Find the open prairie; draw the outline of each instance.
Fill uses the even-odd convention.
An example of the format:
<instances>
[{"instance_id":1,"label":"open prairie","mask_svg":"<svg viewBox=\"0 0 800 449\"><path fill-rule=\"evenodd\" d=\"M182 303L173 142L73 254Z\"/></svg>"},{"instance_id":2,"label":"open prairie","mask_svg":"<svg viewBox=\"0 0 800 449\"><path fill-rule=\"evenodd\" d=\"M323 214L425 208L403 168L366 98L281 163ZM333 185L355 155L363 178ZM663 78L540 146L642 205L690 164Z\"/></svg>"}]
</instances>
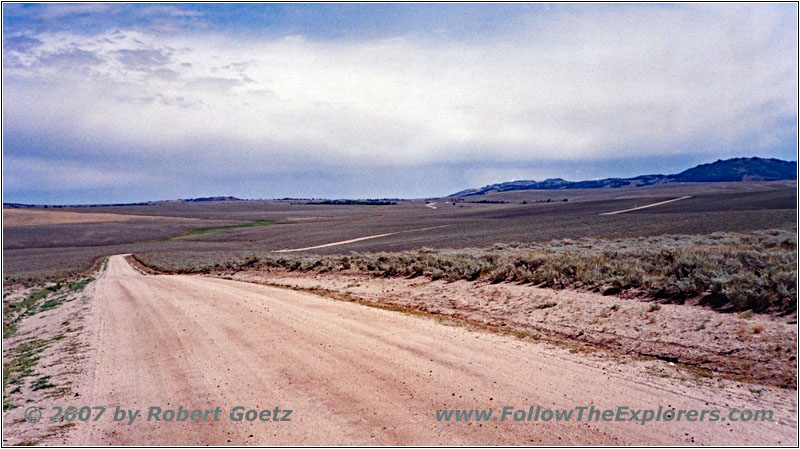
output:
<instances>
[{"instance_id":1,"label":"open prairie","mask_svg":"<svg viewBox=\"0 0 800 449\"><path fill-rule=\"evenodd\" d=\"M789 2L584 3L580 2L2 2L3 390L2 445L143 446L798 446L798 46L798 6Z\"/></svg>"},{"instance_id":2,"label":"open prairie","mask_svg":"<svg viewBox=\"0 0 800 449\"><path fill-rule=\"evenodd\" d=\"M5 227L28 226L53 225L58 224L83 223L125 221L138 217L119 214L107 214L103 213L91 214L84 214L73 212L68 212L49 210L37 210L5 208L3 212L3 222Z\"/></svg>"},{"instance_id":3,"label":"open prairie","mask_svg":"<svg viewBox=\"0 0 800 449\"><path fill-rule=\"evenodd\" d=\"M279 250L313 248L302 253L327 254L346 254L352 251L394 251L423 248L453 248L486 247L498 243L520 243L543 242L558 239L643 237L670 234L709 234L722 231L748 231L768 229L794 229L796 221L796 182L714 183L664 186L649 188L511 192L455 200L447 198L398 202L394 205L367 206L310 204L304 200L281 200L206 202L195 203L171 202L148 205L96 207L66 207L56 210L26 210L51 217L46 220L59 220L62 213L98 215L97 221L53 224L34 222L24 224L17 221L3 229L4 281L52 277L87 270L103 256L127 252L155 254L174 266L223 262ZM692 196L681 201L615 215L603 214L682 197ZM126 217L124 221L100 221L109 215ZM425 206L435 202L435 209Z\"/></svg>"},{"instance_id":4,"label":"open prairie","mask_svg":"<svg viewBox=\"0 0 800 449\"><path fill-rule=\"evenodd\" d=\"M315 204L307 200L168 202L143 205L4 209L4 390L5 444L50 444L755 444L797 444L796 182L675 184L649 188L508 192L473 197L394 200L385 205ZM127 426L109 421L31 426L23 420L24 404L59 405L70 398L101 404L177 404L191 408L280 406L295 410L293 423L275 429L223 421L194 426ZM493 422L476 424L437 421L436 410L543 406L568 409L590 404L610 409L621 403L636 408L770 410L771 423L685 422L670 426L633 423L553 423L547 427Z\"/></svg>"}]
</instances>

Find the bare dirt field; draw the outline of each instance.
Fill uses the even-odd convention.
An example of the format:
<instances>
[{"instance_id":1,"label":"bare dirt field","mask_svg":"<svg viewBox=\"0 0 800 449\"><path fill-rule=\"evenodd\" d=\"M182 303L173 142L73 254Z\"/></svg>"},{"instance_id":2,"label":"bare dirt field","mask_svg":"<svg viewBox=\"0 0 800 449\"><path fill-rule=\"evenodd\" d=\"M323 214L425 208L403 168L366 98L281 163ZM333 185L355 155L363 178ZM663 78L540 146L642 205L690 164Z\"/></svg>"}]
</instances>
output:
<instances>
[{"instance_id":1,"label":"bare dirt field","mask_svg":"<svg viewBox=\"0 0 800 449\"><path fill-rule=\"evenodd\" d=\"M122 253L159 253L180 263L208 262L215 263L285 249L304 248L307 254L344 254L354 251L395 251L422 248L461 248L489 246L498 243L544 242L555 239L638 237L668 234L709 234L714 232L796 228L796 182L775 182L683 184L636 188L506 192L485 197L502 203L476 203L450 198L398 201L396 205L369 206L349 205L310 205L303 201L284 200L232 201L193 203L173 202L138 205L83 207L65 207L52 214L72 213L89 216L111 214L142 219L108 222L70 223L30 226L5 226L3 230L4 282L26 281L63 276L90 269L100 257ZM687 196L692 198L616 215L598 215ZM258 222L271 222L271 226L247 226ZM182 219L169 220L149 218L169 216ZM382 238L366 239L362 237L385 234ZM24 211L39 212L45 209L37 208ZM436 209L425 206L433 202ZM335 242L350 242L331 246Z\"/></svg>"},{"instance_id":2,"label":"bare dirt field","mask_svg":"<svg viewBox=\"0 0 800 449\"><path fill-rule=\"evenodd\" d=\"M431 319L284 289L208 277L172 275L142 275L118 255L89 287L84 332L86 348L73 368L82 373L70 376L76 394L68 402L146 409L150 406L229 409L238 405L256 409L293 409L291 422L230 422L224 414L219 422L173 423L134 422L133 426L106 420L63 426L43 439L39 444L208 444L292 445L314 444L514 444L529 445L622 444L691 445L696 444L797 445L796 391L764 386L757 390L734 382L692 381L654 375L653 368L666 365L661 360L642 360L599 352L588 354L563 346L441 324ZM643 425L633 422L440 422L435 419L435 409L493 409L499 413L505 405L525 409L532 404L557 409L577 406L694 409L772 409L774 422L660 422ZM4 443L11 444L33 439L21 407L5 412Z\"/></svg>"},{"instance_id":3,"label":"bare dirt field","mask_svg":"<svg viewBox=\"0 0 800 449\"><path fill-rule=\"evenodd\" d=\"M10 227L84 223L95 223L116 222L136 220L141 220L142 216L111 213L91 213L48 210L15 209L3 208L3 220L4 226ZM165 217L151 216L150 219L157 220L175 220L175 217Z\"/></svg>"},{"instance_id":4,"label":"bare dirt field","mask_svg":"<svg viewBox=\"0 0 800 449\"><path fill-rule=\"evenodd\" d=\"M687 184L635 189L505 192L479 198L407 200L385 205L313 204L300 200L172 202L117 206L5 209L3 236L4 306L4 445L15 444L609 444L706 444L797 445L796 182ZM556 409L580 406L683 409L773 410L772 422L535 422L437 422L436 409L526 408L535 405ZM27 424L23 413L32 403L42 407L100 405L133 408L224 408L219 422L115 424L109 421ZM236 405L257 409L289 408L295 411L290 422L232 423L226 414ZM134 269L125 259L108 255L132 253L144 264Z\"/></svg>"}]
</instances>

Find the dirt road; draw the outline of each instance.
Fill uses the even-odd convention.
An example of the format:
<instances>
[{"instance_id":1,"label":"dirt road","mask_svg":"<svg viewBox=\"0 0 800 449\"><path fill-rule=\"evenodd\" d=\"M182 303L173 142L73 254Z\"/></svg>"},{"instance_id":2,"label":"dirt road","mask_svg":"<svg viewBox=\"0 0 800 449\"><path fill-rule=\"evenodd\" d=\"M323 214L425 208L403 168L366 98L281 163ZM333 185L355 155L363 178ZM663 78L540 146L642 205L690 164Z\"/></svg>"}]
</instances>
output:
<instances>
[{"instance_id":1,"label":"dirt road","mask_svg":"<svg viewBox=\"0 0 800 449\"><path fill-rule=\"evenodd\" d=\"M644 209L666 204L673 202L691 198L691 196L683 196L680 197L655 203L645 205L627 209L609 212L601 213L598 215L614 215Z\"/></svg>"},{"instance_id":2,"label":"dirt road","mask_svg":"<svg viewBox=\"0 0 800 449\"><path fill-rule=\"evenodd\" d=\"M389 236L399 234L416 232L446 227L451 225L438 225L440 226L435 226L413 229L405 231L399 231L381 234L372 235L346 240L328 243L308 247L289 249L283 249L275 251L277 253L281 253L296 252L342 245Z\"/></svg>"},{"instance_id":3,"label":"dirt road","mask_svg":"<svg viewBox=\"0 0 800 449\"><path fill-rule=\"evenodd\" d=\"M728 394L709 394L709 390L630 372L613 362L589 363L587 356L545 344L439 324L434 320L348 303L304 293L227 280L188 276L141 275L120 256L114 256L96 283L94 304L86 323L93 342L84 384L80 388L80 403L142 409L145 414L148 407L205 409L222 408L219 422L146 422L142 416L131 425L104 420L77 424L70 434L71 444L166 445L189 444L257 444L261 445L372 444L454 445L467 444L796 444L796 423L786 411L777 411L775 423L689 422L651 423L555 422L436 422L435 410L448 408L471 409L493 408L498 415L506 405L527 410L531 404L549 408L570 408L575 406L698 409L764 408L765 403ZM255 409L293 409L290 422L230 422L229 413L235 405Z\"/></svg>"}]
</instances>

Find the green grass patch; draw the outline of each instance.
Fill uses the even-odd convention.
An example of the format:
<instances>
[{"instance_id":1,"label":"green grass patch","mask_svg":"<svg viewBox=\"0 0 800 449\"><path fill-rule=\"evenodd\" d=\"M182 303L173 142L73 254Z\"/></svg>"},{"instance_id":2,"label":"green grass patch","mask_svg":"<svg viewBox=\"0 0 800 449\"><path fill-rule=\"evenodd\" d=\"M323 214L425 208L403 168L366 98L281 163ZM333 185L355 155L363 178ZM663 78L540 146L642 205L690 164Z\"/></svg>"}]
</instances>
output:
<instances>
[{"instance_id":1,"label":"green grass patch","mask_svg":"<svg viewBox=\"0 0 800 449\"><path fill-rule=\"evenodd\" d=\"M45 301L40 308L39 311L45 311L56 307L62 303L62 301L58 299L51 299L46 301Z\"/></svg>"},{"instance_id":2,"label":"green grass patch","mask_svg":"<svg viewBox=\"0 0 800 449\"><path fill-rule=\"evenodd\" d=\"M542 309L551 308L557 306L557 303L555 302L544 302L546 303L539 304L534 307L534 309Z\"/></svg>"},{"instance_id":3,"label":"green grass patch","mask_svg":"<svg viewBox=\"0 0 800 449\"><path fill-rule=\"evenodd\" d=\"M62 289L64 285L60 282L55 284L55 285L43 288L31 294L23 303L28 303L32 304L37 302L42 299L48 296L52 293L54 293Z\"/></svg>"},{"instance_id":4,"label":"green grass patch","mask_svg":"<svg viewBox=\"0 0 800 449\"><path fill-rule=\"evenodd\" d=\"M24 343L9 351L8 357L4 357L3 370L3 409L6 410L17 407L10 400L7 395L6 390L9 385L20 385L26 377L30 376L33 372L34 367L38 361L41 353L46 347L49 342L35 338L25 343Z\"/></svg>"},{"instance_id":5,"label":"green grass patch","mask_svg":"<svg viewBox=\"0 0 800 449\"><path fill-rule=\"evenodd\" d=\"M40 377L34 381L31 385L31 389L34 391L51 388L56 386L50 382L50 375L46 375Z\"/></svg>"},{"instance_id":6,"label":"green grass patch","mask_svg":"<svg viewBox=\"0 0 800 449\"><path fill-rule=\"evenodd\" d=\"M16 332L19 321L26 317L42 311L53 309L62 304L70 293L76 293L81 291L95 279L91 277L69 282L59 282L53 285L36 290L21 301L3 304L3 338L7 338L13 336ZM45 299L47 299L44 303L40 303ZM60 294L54 296L55 292Z\"/></svg>"},{"instance_id":7,"label":"green grass patch","mask_svg":"<svg viewBox=\"0 0 800 449\"><path fill-rule=\"evenodd\" d=\"M90 277L78 281L70 282L68 285L68 290L72 292L79 292L83 290L88 284L94 280L94 278Z\"/></svg>"},{"instance_id":8,"label":"green grass patch","mask_svg":"<svg viewBox=\"0 0 800 449\"><path fill-rule=\"evenodd\" d=\"M18 322L25 316L31 315L35 313L39 302L51 294L62 289L63 285L60 281L54 285L37 290L27 296L24 300L13 303L4 302L3 307L3 338L7 338L13 336L16 332Z\"/></svg>"},{"instance_id":9,"label":"green grass patch","mask_svg":"<svg viewBox=\"0 0 800 449\"><path fill-rule=\"evenodd\" d=\"M3 307L3 338L7 338L15 335L19 321L25 317L32 315L38 312L52 309L58 306L64 302L69 294L82 291L95 278L89 277L80 280L67 282L59 282L53 285L36 290L27 296L24 300L13 303L4 302ZM60 293L54 297L51 297L54 293ZM47 299L44 303L40 304L43 299Z\"/></svg>"},{"instance_id":10,"label":"green grass patch","mask_svg":"<svg viewBox=\"0 0 800 449\"><path fill-rule=\"evenodd\" d=\"M222 234L227 231L235 229L257 227L263 227L284 224L291 224L294 222L287 221L258 220L239 224L192 229L179 236L171 238L174 240L187 239L189 238L202 237Z\"/></svg>"},{"instance_id":11,"label":"green grass patch","mask_svg":"<svg viewBox=\"0 0 800 449\"><path fill-rule=\"evenodd\" d=\"M17 328L17 324L15 323L4 323L3 326L3 332L2 337L3 339L8 338L16 334Z\"/></svg>"}]
</instances>

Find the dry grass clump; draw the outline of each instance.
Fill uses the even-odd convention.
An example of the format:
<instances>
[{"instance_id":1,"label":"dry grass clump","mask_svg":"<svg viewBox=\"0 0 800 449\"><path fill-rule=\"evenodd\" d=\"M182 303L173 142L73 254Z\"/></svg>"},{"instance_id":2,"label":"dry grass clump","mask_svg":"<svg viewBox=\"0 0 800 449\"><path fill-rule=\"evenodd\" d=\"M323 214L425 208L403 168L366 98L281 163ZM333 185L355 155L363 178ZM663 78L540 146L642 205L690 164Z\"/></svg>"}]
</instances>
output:
<instances>
[{"instance_id":1,"label":"dry grass clump","mask_svg":"<svg viewBox=\"0 0 800 449\"><path fill-rule=\"evenodd\" d=\"M530 244L499 244L483 249L437 250L427 249L388 253L355 253L331 256L310 255L296 256L254 255L238 260L206 266L175 266L156 253L138 255L142 263L167 272L201 272L271 267L291 270L314 271L361 270L382 276L427 277L434 279L529 283L557 288L583 288L617 294L623 291L658 299L679 302L698 297L700 302L721 310L766 312L788 314L796 311L797 255L797 239L795 233L783 229L748 233L716 233L709 235L669 235L645 238L560 240Z\"/></svg>"}]
</instances>

